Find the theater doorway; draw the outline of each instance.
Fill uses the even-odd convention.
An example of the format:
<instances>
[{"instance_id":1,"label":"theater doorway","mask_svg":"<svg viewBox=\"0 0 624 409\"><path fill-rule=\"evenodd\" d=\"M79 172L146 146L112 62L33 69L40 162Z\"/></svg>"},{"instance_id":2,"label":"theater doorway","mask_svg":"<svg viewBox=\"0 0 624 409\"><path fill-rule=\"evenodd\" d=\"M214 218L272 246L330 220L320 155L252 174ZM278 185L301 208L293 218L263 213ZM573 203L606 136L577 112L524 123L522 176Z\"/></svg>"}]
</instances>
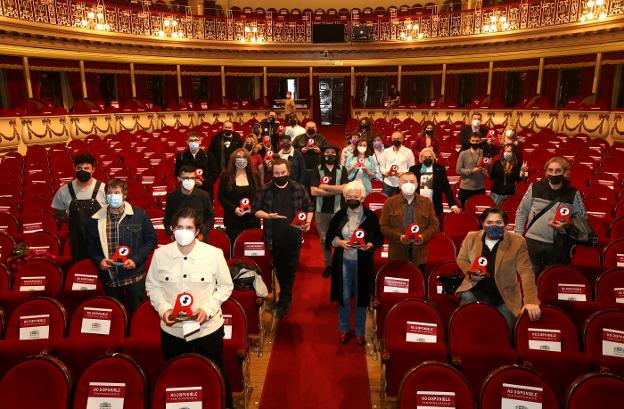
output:
<instances>
[{"instance_id":1,"label":"theater doorway","mask_svg":"<svg viewBox=\"0 0 624 409\"><path fill-rule=\"evenodd\" d=\"M345 111L344 113L345 101L344 78L340 77L321 77L319 80L319 91L320 113L321 125L344 125L345 121Z\"/></svg>"}]
</instances>

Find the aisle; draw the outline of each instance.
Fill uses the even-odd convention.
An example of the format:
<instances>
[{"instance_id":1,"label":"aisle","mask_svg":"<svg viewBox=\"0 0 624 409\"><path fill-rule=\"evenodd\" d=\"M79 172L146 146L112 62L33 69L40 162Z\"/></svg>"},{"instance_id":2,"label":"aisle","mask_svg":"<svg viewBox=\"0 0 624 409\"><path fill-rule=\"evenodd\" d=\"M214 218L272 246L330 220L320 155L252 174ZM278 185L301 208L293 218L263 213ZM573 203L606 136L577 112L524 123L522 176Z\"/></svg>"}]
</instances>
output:
<instances>
[{"instance_id":1,"label":"aisle","mask_svg":"<svg viewBox=\"0 0 624 409\"><path fill-rule=\"evenodd\" d=\"M352 341L346 345L338 344L337 305L329 302L329 281L322 278L322 258L318 236L315 232L305 235L305 241L301 256L300 268L297 273L293 294L293 303L289 315L279 324L273 347L260 404L261 409L334 409L371 408L370 393L364 348L358 346Z\"/></svg>"}]
</instances>

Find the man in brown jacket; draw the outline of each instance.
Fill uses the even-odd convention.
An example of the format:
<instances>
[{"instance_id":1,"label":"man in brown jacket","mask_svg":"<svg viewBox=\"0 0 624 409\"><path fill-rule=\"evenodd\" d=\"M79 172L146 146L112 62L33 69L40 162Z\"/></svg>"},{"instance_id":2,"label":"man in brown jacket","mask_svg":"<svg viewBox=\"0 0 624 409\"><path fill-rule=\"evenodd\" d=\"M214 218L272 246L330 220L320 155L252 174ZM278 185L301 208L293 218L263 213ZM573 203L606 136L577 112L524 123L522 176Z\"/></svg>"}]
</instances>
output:
<instances>
[{"instance_id":1,"label":"man in brown jacket","mask_svg":"<svg viewBox=\"0 0 624 409\"><path fill-rule=\"evenodd\" d=\"M418 183L416 176L409 171L401 175L399 179L400 194L388 198L384 204L380 223L383 235L389 239L388 259L392 261L411 261L423 271L427 260L427 243L439 229L439 222L435 213L433 205L430 200L415 193ZM418 239L405 240L408 227L413 224L418 226Z\"/></svg>"}]
</instances>

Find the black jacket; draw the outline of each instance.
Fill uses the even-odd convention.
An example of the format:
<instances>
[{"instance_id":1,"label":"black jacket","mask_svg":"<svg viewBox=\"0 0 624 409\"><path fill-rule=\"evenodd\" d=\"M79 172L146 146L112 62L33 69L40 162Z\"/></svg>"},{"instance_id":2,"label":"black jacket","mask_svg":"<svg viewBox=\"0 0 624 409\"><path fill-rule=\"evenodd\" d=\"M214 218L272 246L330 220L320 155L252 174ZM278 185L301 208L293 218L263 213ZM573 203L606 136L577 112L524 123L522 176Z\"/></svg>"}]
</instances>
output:
<instances>
[{"instance_id":1,"label":"black jacket","mask_svg":"<svg viewBox=\"0 0 624 409\"><path fill-rule=\"evenodd\" d=\"M227 231L233 231L238 232L252 228L260 228L260 221L255 215L250 212L240 217L235 212L235 208L240 206L240 200L244 197L239 195L235 189L230 190L228 185L229 183L229 175L225 171L221 176L219 184L218 195L218 199L224 210L224 219L223 221ZM250 204L253 203L254 198L260 187L255 185L254 181L250 180L249 193L247 196L250 200Z\"/></svg>"},{"instance_id":2,"label":"black jacket","mask_svg":"<svg viewBox=\"0 0 624 409\"><path fill-rule=\"evenodd\" d=\"M203 216L203 222L204 228L202 232L206 238L207 233L212 227L214 223L214 214L211 197L209 193L200 189L193 189L190 195L182 194L181 187L167 194L166 201L165 215L163 221L167 234L171 235L172 233L170 224L176 212L185 207L193 208Z\"/></svg>"},{"instance_id":3,"label":"black jacket","mask_svg":"<svg viewBox=\"0 0 624 409\"><path fill-rule=\"evenodd\" d=\"M460 137L461 148L460 151L466 150L470 148L470 138L473 132L471 123L464 126L461 130L459 135ZM485 126L481 125L479 129L479 133L480 133L482 138L486 137L487 132L488 130Z\"/></svg>"},{"instance_id":4,"label":"black jacket","mask_svg":"<svg viewBox=\"0 0 624 409\"><path fill-rule=\"evenodd\" d=\"M501 195L511 195L515 194L516 188L516 183L521 181L520 173L521 163L516 163L509 175L505 174L501 159L495 161L490 172L489 178L493 181L491 192Z\"/></svg>"},{"instance_id":5,"label":"black jacket","mask_svg":"<svg viewBox=\"0 0 624 409\"><path fill-rule=\"evenodd\" d=\"M383 245L384 239L380 227L378 219L374 212L364 207L364 217L359 227L365 231L365 243L373 243L373 248L367 251L358 250L358 298L356 301L358 307L367 307L369 303L372 286L374 278L374 253L375 249ZM344 249L337 246L334 250L332 260L331 291L330 300L339 302L342 306L343 298L343 257ZM349 240L351 237L342 237L342 229L348 220L347 209L340 209L333 217L330 222L326 237L325 244L326 249L331 250L334 238Z\"/></svg>"},{"instance_id":6,"label":"black jacket","mask_svg":"<svg viewBox=\"0 0 624 409\"><path fill-rule=\"evenodd\" d=\"M293 155L288 157L289 166L290 170L290 178L302 184L307 185L309 184L308 175L306 171L306 164L303 156L299 150L293 148Z\"/></svg>"},{"instance_id":7,"label":"black jacket","mask_svg":"<svg viewBox=\"0 0 624 409\"><path fill-rule=\"evenodd\" d=\"M189 165L193 166L197 169L202 169L204 173L204 181L200 188L204 189L212 194L212 188L219 175L218 167L214 157L211 153L199 148L198 152L194 158L189 149L176 153L175 166L175 176L178 176L180 168L184 165Z\"/></svg>"},{"instance_id":8,"label":"black jacket","mask_svg":"<svg viewBox=\"0 0 624 409\"><path fill-rule=\"evenodd\" d=\"M232 153L237 149L242 147L242 142L239 136L236 132L233 132L230 142L231 142L229 147L224 146L225 137L222 131L214 136L209 146L208 150L213 156L216 161L218 170L218 174L226 170L228 161Z\"/></svg>"},{"instance_id":9,"label":"black jacket","mask_svg":"<svg viewBox=\"0 0 624 409\"><path fill-rule=\"evenodd\" d=\"M433 170L433 179L432 186L433 194L432 201L436 215L440 215L443 211L443 206L442 195L444 194L450 207L456 205L456 201L449 183L446 170L443 166L437 163L432 164ZM422 164L416 164L409 168L409 171L415 174L420 183L421 169ZM420 194L420 185L416 192Z\"/></svg>"}]
</instances>

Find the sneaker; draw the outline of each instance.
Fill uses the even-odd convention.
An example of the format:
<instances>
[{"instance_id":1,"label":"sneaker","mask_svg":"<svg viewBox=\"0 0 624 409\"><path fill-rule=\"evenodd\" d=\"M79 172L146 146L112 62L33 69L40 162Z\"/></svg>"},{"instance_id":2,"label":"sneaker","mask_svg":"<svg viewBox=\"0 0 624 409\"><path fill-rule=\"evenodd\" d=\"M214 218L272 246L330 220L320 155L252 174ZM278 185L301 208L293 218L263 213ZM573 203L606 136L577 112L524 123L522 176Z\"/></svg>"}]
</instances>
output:
<instances>
[{"instance_id":1,"label":"sneaker","mask_svg":"<svg viewBox=\"0 0 624 409\"><path fill-rule=\"evenodd\" d=\"M350 339L349 334L348 332L341 332L339 336L339 341L341 344L345 344L348 343L349 339Z\"/></svg>"},{"instance_id":2,"label":"sneaker","mask_svg":"<svg viewBox=\"0 0 624 409\"><path fill-rule=\"evenodd\" d=\"M366 344L366 342L365 337L361 336L357 336L355 340L356 344L360 346L365 346Z\"/></svg>"},{"instance_id":3,"label":"sneaker","mask_svg":"<svg viewBox=\"0 0 624 409\"><path fill-rule=\"evenodd\" d=\"M332 272L332 268L330 267L326 267L322 274L323 278L328 278L330 277Z\"/></svg>"}]
</instances>

